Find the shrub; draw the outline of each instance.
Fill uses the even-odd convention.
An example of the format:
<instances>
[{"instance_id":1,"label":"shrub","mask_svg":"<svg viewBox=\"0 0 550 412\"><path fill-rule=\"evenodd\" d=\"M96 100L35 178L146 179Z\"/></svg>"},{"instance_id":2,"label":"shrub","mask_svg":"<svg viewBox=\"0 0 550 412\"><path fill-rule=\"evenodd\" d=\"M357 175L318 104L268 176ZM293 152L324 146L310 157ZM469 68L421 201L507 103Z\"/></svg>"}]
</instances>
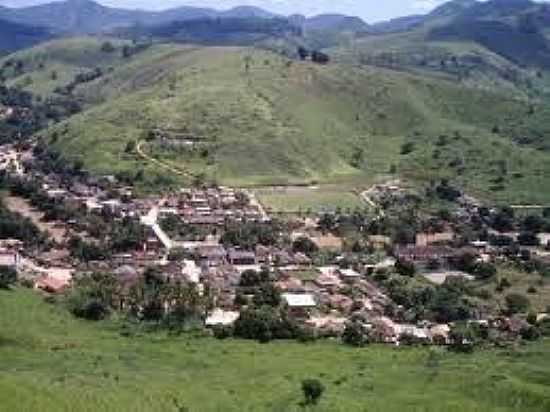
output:
<instances>
[{"instance_id":1,"label":"shrub","mask_svg":"<svg viewBox=\"0 0 550 412\"><path fill-rule=\"evenodd\" d=\"M515 314L525 312L530 308L530 303L529 299L525 296L521 294L517 293L513 293L506 296L505 300L508 313L511 314Z\"/></svg>"},{"instance_id":2,"label":"shrub","mask_svg":"<svg viewBox=\"0 0 550 412\"><path fill-rule=\"evenodd\" d=\"M342 336L342 341L346 344L357 347L363 347L369 343L369 339L363 326L360 322L349 322L346 326Z\"/></svg>"},{"instance_id":3,"label":"shrub","mask_svg":"<svg viewBox=\"0 0 550 412\"><path fill-rule=\"evenodd\" d=\"M214 337L221 340L229 338L233 336L233 329L231 326L221 325L217 325L215 326L214 326L212 330L213 330Z\"/></svg>"},{"instance_id":4,"label":"shrub","mask_svg":"<svg viewBox=\"0 0 550 412\"><path fill-rule=\"evenodd\" d=\"M415 263L399 259L396 263L395 266L396 271L402 276L412 277L416 274L416 269L414 264Z\"/></svg>"},{"instance_id":5,"label":"shrub","mask_svg":"<svg viewBox=\"0 0 550 412\"><path fill-rule=\"evenodd\" d=\"M0 289L9 289L11 285L13 285L17 280L17 275L16 270L10 267L0 267Z\"/></svg>"},{"instance_id":6,"label":"shrub","mask_svg":"<svg viewBox=\"0 0 550 412\"><path fill-rule=\"evenodd\" d=\"M324 392L325 388L319 380L315 379L307 379L302 381L302 390L304 397L304 403L307 405L313 405L317 404L321 397Z\"/></svg>"},{"instance_id":7,"label":"shrub","mask_svg":"<svg viewBox=\"0 0 550 412\"><path fill-rule=\"evenodd\" d=\"M522 338L529 341L533 341L538 340L541 336L541 332L536 326L530 325L521 329L520 334Z\"/></svg>"}]
</instances>

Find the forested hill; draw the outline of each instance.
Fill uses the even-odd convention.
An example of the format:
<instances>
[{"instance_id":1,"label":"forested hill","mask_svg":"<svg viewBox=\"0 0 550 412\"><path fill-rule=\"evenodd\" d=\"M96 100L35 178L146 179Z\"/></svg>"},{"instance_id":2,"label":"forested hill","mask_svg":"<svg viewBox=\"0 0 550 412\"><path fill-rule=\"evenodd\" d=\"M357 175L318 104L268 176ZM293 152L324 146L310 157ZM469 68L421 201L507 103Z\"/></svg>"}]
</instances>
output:
<instances>
[{"instance_id":1,"label":"forested hill","mask_svg":"<svg viewBox=\"0 0 550 412\"><path fill-rule=\"evenodd\" d=\"M46 40L50 39L52 36L48 30L43 28L16 23L0 19L0 54L9 52L23 48L29 47Z\"/></svg>"}]
</instances>

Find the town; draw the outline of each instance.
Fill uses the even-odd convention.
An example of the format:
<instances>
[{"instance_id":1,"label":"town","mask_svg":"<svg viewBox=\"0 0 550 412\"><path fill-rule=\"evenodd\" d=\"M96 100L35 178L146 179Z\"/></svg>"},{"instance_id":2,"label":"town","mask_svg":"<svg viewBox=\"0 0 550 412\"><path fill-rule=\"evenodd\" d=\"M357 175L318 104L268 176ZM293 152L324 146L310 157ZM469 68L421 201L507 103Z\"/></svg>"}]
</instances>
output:
<instances>
[{"instance_id":1,"label":"town","mask_svg":"<svg viewBox=\"0 0 550 412\"><path fill-rule=\"evenodd\" d=\"M133 188L118 182L114 175L97 178L75 173L68 177L52 171L45 173L39 146L33 144L0 146L1 183L6 193L1 203L5 213L17 215L24 223L1 226L4 238L0 240L0 266L21 282L47 295L65 296L74 315L90 319L102 319L117 310L144 321L188 323L211 330L218 337L236 336L264 341L280 338L313 339L319 337L334 337L359 347L368 343L453 345L467 350L477 341L500 345L522 339L536 339L549 325L544 292L548 293L550 221L545 211L520 217L512 208L488 208L443 181L427 188L424 195L455 204L454 209L427 213L418 206L421 199L395 181L376 185L360 193L366 210L278 217L261 204L252 190L213 186L185 188L160 195L135 196ZM501 269L521 273L530 282L524 291L501 273ZM18 227L27 225L38 228L35 232Z\"/></svg>"}]
</instances>

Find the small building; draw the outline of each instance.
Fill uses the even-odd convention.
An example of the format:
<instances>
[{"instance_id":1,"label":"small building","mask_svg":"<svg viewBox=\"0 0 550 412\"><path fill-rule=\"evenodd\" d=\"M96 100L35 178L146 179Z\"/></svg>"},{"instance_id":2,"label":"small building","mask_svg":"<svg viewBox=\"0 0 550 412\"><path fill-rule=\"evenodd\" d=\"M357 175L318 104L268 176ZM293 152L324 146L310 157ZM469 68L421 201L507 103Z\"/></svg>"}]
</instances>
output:
<instances>
[{"instance_id":1,"label":"small building","mask_svg":"<svg viewBox=\"0 0 550 412\"><path fill-rule=\"evenodd\" d=\"M222 326L230 326L234 324L239 317L239 312L231 311L226 311L217 307L205 320L205 326L209 327Z\"/></svg>"},{"instance_id":2,"label":"small building","mask_svg":"<svg viewBox=\"0 0 550 412\"><path fill-rule=\"evenodd\" d=\"M199 261L204 265L208 267L215 267L223 265L226 261L227 253L224 247L220 245L213 245L211 246L199 246L196 250L196 255Z\"/></svg>"},{"instance_id":3,"label":"small building","mask_svg":"<svg viewBox=\"0 0 550 412\"><path fill-rule=\"evenodd\" d=\"M254 252L231 249L228 253L228 259L230 264L237 266L255 265L257 263L256 256Z\"/></svg>"},{"instance_id":4,"label":"small building","mask_svg":"<svg viewBox=\"0 0 550 412\"><path fill-rule=\"evenodd\" d=\"M290 314L297 317L309 317L309 312L316 307L316 303L315 299L313 295L308 293L286 293L282 295L283 300L288 307Z\"/></svg>"},{"instance_id":5,"label":"small building","mask_svg":"<svg viewBox=\"0 0 550 412\"><path fill-rule=\"evenodd\" d=\"M353 283L357 281L362 277L359 273L352 269L338 269L338 273L340 274L340 278L345 282L349 283Z\"/></svg>"},{"instance_id":6,"label":"small building","mask_svg":"<svg viewBox=\"0 0 550 412\"><path fill-rule=\"evenodd\" d=\"M453 241L455 236L454 232L448 231L447 232L435 233L420 233L416 234L416 246L427 246L435 244L448 243Z\"/></svg>"},{"instance_id":7,"label":"small building","mask_svg":"<svg viewBox=\"0 0 550 412\"><path fill-rule=\"evenodd\" d=\"M181 272L183 276L188 282L196 284L200 283L200 279L202 272L199 266L196 265L195 261L191 260L184 260Z\"/></svg>"}]
</instances>

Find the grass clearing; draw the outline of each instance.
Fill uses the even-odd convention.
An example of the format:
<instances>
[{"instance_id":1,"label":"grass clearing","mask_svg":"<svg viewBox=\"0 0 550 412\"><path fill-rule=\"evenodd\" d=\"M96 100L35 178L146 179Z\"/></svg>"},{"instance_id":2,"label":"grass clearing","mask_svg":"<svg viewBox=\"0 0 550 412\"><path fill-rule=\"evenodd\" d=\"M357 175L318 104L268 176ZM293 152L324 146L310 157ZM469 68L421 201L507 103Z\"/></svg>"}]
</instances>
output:
<instances>
[{"instance_id":1,"label":"grass clearing","mask_svg":"<svg viewBox=\"0 0 550 412\"><path fill-rule=\"evenodd\" d=\"M256 189L255 191L260 201L265 207L274 212L279 213L320 212L334 211L339 208L343 210L352 210L358 208L365 207L357 194L344 190L330 186L322 187L289 187Z\"/></svg>"}]
</instances>

